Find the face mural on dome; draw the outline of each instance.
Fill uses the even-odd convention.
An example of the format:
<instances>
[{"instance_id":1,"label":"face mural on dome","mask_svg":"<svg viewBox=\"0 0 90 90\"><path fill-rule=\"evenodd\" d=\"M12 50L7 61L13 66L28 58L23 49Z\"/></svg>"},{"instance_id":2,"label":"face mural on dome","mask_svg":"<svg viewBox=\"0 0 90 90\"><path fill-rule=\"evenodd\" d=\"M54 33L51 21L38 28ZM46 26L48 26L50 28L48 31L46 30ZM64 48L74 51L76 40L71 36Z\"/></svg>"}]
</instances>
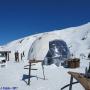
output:
<instances>
[{"instance_id":1,"label":"face mural on dome","mask_svg":"<svg viewBox=\"0 0 90 90\"><path fill-rule=\"evenodd\" d=\"M70 52L67 46L66 42L65 42L62 40L52 40L54 41L50 41L49 44L49 50L45 58L45 63L48 65L53 64L53 63L57 66L59 66L61 61L67 60L70 56Z\"/></svg>"}]
</instances>

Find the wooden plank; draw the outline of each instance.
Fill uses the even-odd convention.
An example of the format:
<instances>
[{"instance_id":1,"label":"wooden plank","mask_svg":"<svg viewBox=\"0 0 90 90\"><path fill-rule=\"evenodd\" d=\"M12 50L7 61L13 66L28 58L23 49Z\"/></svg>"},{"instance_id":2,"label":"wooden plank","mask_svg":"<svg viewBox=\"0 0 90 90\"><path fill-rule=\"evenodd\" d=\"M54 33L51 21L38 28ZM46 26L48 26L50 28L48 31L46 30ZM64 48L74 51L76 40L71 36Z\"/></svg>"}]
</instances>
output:
<instances>
[{"instance_id":1,"label":"wooden plank","mask_svg":"<svg viewBox=\"0 0 90 90\"><path fill-rule=\"evenodd\" d=\"M42 62L44 60L29 60L29 63L35 63Z\"/></svg>"},{"instance_id":2,"label":"wooden plank","mask_svg":"<svg viewBox=\"0 0 90 90\"><path fill-rule=\"evenodd\" d=\"M25 65L24 67L28 67L29 65ZM33 64L30 66L33 66L37 64Z\"/></svg>"},{"instance_id":3,"label":"wooden plank","mask_svg":"<svg viewBox=\"0 0 90 90\"><path fill-rule=\"evenodd\" d=\"M86 90L90 90L90 79L85 77L84 76L79 74L80 73L74 72L67 72L78 81L79 81L79 82Z\"/></svg>"},{"instance_id":4,"label":"wooden plank","mask_svg":"<svg viewBox=\"0 0 90 90\"><path fill-rule=\"evenodd\" d=\"M37 69L30 69L33 70L39 70Z\"/></svg>"}]
</instances>

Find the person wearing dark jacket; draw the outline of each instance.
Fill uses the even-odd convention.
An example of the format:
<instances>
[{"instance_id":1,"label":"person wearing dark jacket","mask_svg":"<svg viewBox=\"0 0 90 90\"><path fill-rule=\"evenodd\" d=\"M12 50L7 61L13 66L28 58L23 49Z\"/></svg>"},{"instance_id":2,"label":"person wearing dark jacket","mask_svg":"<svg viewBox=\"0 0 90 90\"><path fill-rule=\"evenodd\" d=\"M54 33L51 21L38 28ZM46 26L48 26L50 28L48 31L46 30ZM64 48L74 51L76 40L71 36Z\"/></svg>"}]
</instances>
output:
<instances>
[{"instance_id":1,"label":"person wearing dark jacket","mask_svg":"<svg viewBox=\"0 0 90 90\"><path fill-rule=\"evenodd\" d=\"M17 52L19 51L15 52L15 61L18 62L19 62L19 52Z\"/></svg>"}]
</instances>

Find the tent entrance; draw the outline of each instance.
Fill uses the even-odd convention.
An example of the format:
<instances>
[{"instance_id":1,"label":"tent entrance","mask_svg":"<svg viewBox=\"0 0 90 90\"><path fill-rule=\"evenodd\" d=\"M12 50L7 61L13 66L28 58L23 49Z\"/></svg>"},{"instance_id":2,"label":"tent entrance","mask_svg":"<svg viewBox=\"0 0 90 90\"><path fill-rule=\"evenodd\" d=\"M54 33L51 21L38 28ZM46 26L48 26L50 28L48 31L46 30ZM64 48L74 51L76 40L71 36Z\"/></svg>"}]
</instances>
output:
<instances>
[{"instance_id":1,"label":"tent entrance","mask_svg":"<svg viewBox=\"0 0 90 90\"><path fill-rule=\"evenodd\" d=\"M50 41L49 44L49 49L44 61L44 64L47 65L55 64L55 65L59 66L61 61L63 61L67 60L70 56L70 52L68 47L66 43L67 42L65 42L62 40L52 40L54 41Z\"/></svg>"}]
</instances>

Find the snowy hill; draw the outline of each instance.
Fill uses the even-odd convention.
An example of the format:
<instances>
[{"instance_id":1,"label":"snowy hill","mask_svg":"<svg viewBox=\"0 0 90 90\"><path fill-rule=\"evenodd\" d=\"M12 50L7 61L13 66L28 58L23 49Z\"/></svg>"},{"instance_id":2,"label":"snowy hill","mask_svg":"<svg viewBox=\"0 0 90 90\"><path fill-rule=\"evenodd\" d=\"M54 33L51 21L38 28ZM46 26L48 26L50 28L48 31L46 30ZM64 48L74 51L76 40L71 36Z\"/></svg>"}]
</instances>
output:
<instances>
[{"instance_id":1,"label":"snowy hill","mask_svg":"<svg viewBox=\"0 0 90 90\"><path fill-rule=\"evenodd\" d=\"M6 63L6 67L2 68L0 66L0 89L2 90L2 88L8 88L11 90L60 90L64 85L68 84L70 80L70 75L66 72L71 71L75 71L80 73L84 73L85 71L86 66L88 66L89 59L88 61L87 58L87 57L90 52L90 23L87 23L87 24L76 27L73 27L61 30L56 30L51 32L47 32L34 35L33 35L16 40L11 42L6 45L2 46L0 46L0 50L11 50L10 59L11 60ZM68 48L69 48L70 52L70 54L73 54L75 58L76 57L79 57L81 61L80 62L80 67L75 69L65 68L61 66L58 67L53 64L48 66L44 66L45 73L46 79L46 80L41 79L43 78L41 63L36 64L38 65L33 66L33 68L37 68L39 70L35 71L32 71L31 74L37 77L31 78L31 85L29 86L25 83L27 82L27 78L24 82L23 79L24 75L28 75L28 70L26 70L25 71L24 66L28 64L28 51L29 53L29 59L30 57L33 58L33 57L36 59L43 59L46 53L47 53L48 47L48 42L50 41L57 40L55 39L62 40L66 43ZM24 51L25 53L25 58L19 62L20 63L15 62L14 53L18 50L20 54L21 53ZM84 89L80 84L76 84L73 86L73 90L84 90ZM69 90L67 87L65 90ZM83 57L85 58L82 58Z\"/></svg>"},{"instance_id":2,"label":"snowy hill","mask_svg":"<svg viewBox=\"0 0 90 90\"><path fill-rule=\"evenodd\" d=\"M2 46L6 49L12 51L12 55L10 56L12 56L14 52L18 50L20 53L24 51L26 55L26 59L28 55L28 52L32 44L35 40L40 39L38 38L44 39L43 43L44 46L46 41L47 42L46 40L45 42L45 38L49 41L51 40L58 39L62 40L66 42L68 47L69 47L71 54L73 53L75 57L79 57L79 56L84 54L87 58L88 53L90 53L90 23L88 23L77 27L73 27L61 30L55 30L51 32L47 32L39 34L33 35L23 38L16 40L11 42L6 45ZM39 41L39 45L43 44L41 43ZM38 42L36 43L37 45L38 43Z\"/></svg>"}]
</instances>

